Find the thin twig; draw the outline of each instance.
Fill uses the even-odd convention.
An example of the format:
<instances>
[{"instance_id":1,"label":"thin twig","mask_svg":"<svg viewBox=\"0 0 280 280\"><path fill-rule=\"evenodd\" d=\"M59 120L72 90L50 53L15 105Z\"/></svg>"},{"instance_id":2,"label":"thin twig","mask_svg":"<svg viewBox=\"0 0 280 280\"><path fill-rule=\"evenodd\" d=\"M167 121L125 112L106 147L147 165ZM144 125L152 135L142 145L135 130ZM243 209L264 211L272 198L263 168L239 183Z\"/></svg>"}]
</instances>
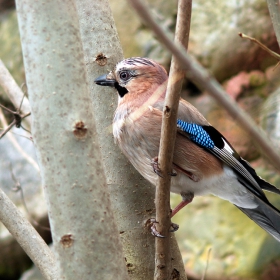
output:
<instances>
[{"instance_id":1,"label":"thin twig","mask_svg":"<svg viewBox=\"0 0 280 280\"><path fill-rule=\"evenodd\" d=\"M201 280L205 280L209 264L210 255L212 248L209 248L207 256L207 260L205 269L203 274Z\"/></svg>"},{"instance_id":2,"label":"thin twig","mask_svg":"<svg viewBox=\"0 0 280 280\"><path fill-rule=\"evenodd\" d=\"M0 135L0 139L4 137L7 133L8 132L10 131L15 124L15 120L13 120L13 122L9 124L9 125L4 128L4 130ZM2 113L2 108L1 111Z\"/></svg>"},{"instance_id":3,"label":"thin twig","mask_svg":"<svg viewBox=\"0 0 280 280\"><path fill-rule=\"evenodd\" d=\"M12 123L8 126L6 125L5 129L4 130L0 135L0 139L4 137L11 129L14 125L18 128L22 127L21 123L23 122L21 121L32 114L30 112L22 115L20 113L20 107L16 110L18 111L13 111L6 107L0 104L1 113L2 111L1 107L2 108L11 113L14 115L14 119ZM25 128L22 129L26 130ZM22 104L21 102L20 104Z\"/></svg>"},{"instance_id":4,"label":"thin twig","mask_svg":"<svg viewBox=\"0 0 280 280\"><path fill-rule=\"evenodd\" d=\"M40 172L37 162L25 152L19 144L15 137L10 132L7 136L14 147L26 160L28 162L32 165L37 172ZM0 138L4 136L3 134L5 131L5 135L12 127L12 125L14 125L15 120L8 126L5 118L1 108L0 109L0 119L3 125L5 130L4 131L1 135Z\"/></svg>"},{"instance_id":5,"label":"thin twig","mask_svg":"<svg viewBox=\"0 0 280 280\"><path fill-rule=\"evenodd\" d=\"M0 107L5 110L13 114L15 112L6 107L1 104L0 103Z\"/></svg>"},{"instance_id":6,"label":"thin twig","mask_svg":"<svg viewBox=\"0 0 280 280\"><path fill-rule=\"evenodd\" d=\"M247 39L256 44L259 46L268 53L272 56L278 60L280 60L280 55L277 53L271 50L266 46L256 39L247 35L243 33L239 33L238 35L242 38Z\"/></svg>"},{"instance_id":7,"label":"thin twig","mask_svg":"<svg viewBox=\"0 0 280 280\"><path fill-rule=\"evenodd\" d=\"M165 46L168 49L175 55L187 72L188 78L194 82L199 88L207 91L210 95L216 99L218 103L224 107L228 112L250 136L255 142L265 153L274 167L280 170L280 152L270 140L267 135L252 119L246 112L239 108L236 102L232 100L217 81L191 56L185 52L184 48L180 44L175 45L168 35L168 31L164 30L155 22L147 8L138 0L128 0L134 5L142 8L137 10L138 13L146 23L156 34L159 39Z\"/></svg>"},{"instance_id":8,"label":"thin twig","mask_svg":"<svg viewBox=\"0 0 280 280\"><path fill-rule=\"evenodd\" d=\"M156 208L156 219L158 223L156 226L158 231L168 238L155 238L155 275L154 279L169 279L171 274L170 241L169 237L170 223L170 188L173 156L174 146L177 132L176 125L178 107L183 80L185 74L176 58L172 56L172 59L167 88L162 119L161 136L160 146L158 160L160 169L163 175L162 177L158 177L155 200ZM179 0L178 5L177 19L175 35L175 42L181 42L187 50L188 43L191 17L192 0Z\"/></svg>"}]
</instances>

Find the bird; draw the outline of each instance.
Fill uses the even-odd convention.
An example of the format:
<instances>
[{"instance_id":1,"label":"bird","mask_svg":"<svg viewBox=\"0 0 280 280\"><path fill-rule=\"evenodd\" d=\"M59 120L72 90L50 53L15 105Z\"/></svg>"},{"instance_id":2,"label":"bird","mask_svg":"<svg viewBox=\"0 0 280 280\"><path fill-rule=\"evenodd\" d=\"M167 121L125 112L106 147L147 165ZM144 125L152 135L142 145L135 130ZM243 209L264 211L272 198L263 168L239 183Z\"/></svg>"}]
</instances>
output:
<instances>
[{"instance_id":1,"label":"bird","mask_svg":"<svg viewBox=\"0 0 280 280\"><path fill-rule=\"evenodd\" d=\"M182 201L173 211L171 216L175 215L179 210L192 201L195 196L214 195L230 202L238 208L263 229L280 242L280 211L269 202L263 190L280 194L280 190L260 177L249 163L241 157L221 133L213 127L193 105L181 98L179 102L177 121L177 131L172 166L173 170L171 180L171 192L182 195ZM159 151L162 117L168 78L165 68L152 59L139 57L132 57L120 61L110 73L97 77L94 82L98 85L116 88L118 95L118 105L113 118L113 135L123 153L142 176L155 185L161 169L156 166L156 161Z\"/></svg>"}]
</instances>

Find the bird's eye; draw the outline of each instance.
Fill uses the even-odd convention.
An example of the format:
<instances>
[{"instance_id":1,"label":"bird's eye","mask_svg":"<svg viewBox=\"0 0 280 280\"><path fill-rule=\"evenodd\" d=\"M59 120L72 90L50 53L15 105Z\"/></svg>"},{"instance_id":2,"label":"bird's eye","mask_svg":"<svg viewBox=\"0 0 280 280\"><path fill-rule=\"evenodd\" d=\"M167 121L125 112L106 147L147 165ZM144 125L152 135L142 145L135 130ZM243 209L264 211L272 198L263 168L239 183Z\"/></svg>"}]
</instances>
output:
<instances>
[{"instance_id":1,"label":"bird's eye","mask_svg":"<svg viewBox=\"0 0 280 280\"><path fill-rule=\"evenodd\" d=\"M129 80L131 76L129 72L125 71L122 71L122 73L121 71L119 75L122 80L125 81Z\"/></svg>"}]
</instances>

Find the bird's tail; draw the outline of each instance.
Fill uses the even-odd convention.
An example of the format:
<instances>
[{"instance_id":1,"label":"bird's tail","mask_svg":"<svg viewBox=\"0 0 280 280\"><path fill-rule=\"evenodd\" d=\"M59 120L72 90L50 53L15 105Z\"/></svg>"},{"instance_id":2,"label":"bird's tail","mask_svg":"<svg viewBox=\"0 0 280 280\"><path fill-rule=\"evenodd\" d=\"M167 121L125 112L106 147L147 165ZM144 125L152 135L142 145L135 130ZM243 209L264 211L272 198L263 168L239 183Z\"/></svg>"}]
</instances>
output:
<instances>
[{"instance_id":1,"label":"bird's tail","mask_svg":"<svg viewBox=\"0 0 280 280\"><path fill-rule=\"evenodd\" d=\"M278 241L280 242L280 214L279 210L269 203L264 201L261 199L257 197L255 197L256 202L258 206L257 207L252 209L244 208L237 206L237 207L256 223L271 235Z\"/></svg>"}]
</instances>

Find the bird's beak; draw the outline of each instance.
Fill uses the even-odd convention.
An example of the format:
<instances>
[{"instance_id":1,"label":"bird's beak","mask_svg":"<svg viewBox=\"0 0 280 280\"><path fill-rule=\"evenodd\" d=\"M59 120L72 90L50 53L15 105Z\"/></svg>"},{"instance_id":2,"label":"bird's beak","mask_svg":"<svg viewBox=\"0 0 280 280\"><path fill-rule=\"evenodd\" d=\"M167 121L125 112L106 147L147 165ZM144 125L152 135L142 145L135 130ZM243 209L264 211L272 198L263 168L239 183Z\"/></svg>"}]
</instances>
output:
<instances>
[{"instance_id":1,"label":"bird's beak","mask_svg":"<svg viewBox=\"0 0 280 280\"><path fill-rule=\"evenodd\" d=\"M105 74L101 76L100 76L93 81L98 85L105 86L115 87L116 81L111 71L109 74Z\"/></svg>"}]
</instances>

